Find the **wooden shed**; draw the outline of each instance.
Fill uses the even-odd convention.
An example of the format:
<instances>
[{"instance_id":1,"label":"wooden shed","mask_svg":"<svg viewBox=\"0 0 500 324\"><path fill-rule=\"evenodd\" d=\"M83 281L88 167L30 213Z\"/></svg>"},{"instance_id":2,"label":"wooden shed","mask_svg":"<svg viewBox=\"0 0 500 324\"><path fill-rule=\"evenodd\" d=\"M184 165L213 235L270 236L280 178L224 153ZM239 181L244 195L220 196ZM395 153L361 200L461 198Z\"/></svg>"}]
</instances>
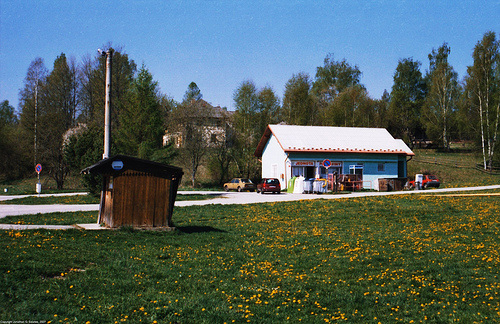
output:
<instances>
[{"instance_id":1,"label":"wooden shed","mask_svg":"<svg viewBox=\"0 0 500 324\"><path fill-rule=\"evenodd\" d=\"M172 215L178 187L183 173L181 168L123 155L118 155L103 160L81 171L85 174L101 174L103 178L103 186L101 194L98 223L113 228L124 226L147 228L167 228L172 227Z\"/></svg>"},{"instance_id":2,"label":"wooden shed","mask_svg":"<svg viewBox=\"0 0 500 324\"><path fill-rule=\"evenodd\" d=\"M403 190L405 185L407 181L407 178L380 178L379 181L379 191L387 191L385 192L394 191L399 191Z\"/></svg>"}]
</instances>

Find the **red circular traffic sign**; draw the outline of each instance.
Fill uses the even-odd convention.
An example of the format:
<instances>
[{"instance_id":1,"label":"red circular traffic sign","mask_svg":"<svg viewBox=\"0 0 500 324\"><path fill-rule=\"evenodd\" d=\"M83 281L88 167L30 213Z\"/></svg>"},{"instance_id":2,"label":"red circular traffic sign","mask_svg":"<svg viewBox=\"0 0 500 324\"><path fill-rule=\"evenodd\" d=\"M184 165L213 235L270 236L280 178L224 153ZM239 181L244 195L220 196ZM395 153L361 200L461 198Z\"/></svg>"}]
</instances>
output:
<instances>
[{"instance_id":1,"label":"red circular traffic sign","mask_svg":"<svg viewBox=\"0 0 500 324\"><path fill-rule=\"evenodd\" d=\"M37 164L35 168L35 169L38 174L42 171L42 165L41 164Z\"/></svg>"},{"instance_id":2,"label":"red circular traffic sign","mask_svg":"<svg viewBox=\"0 0 500 324\"><path fill-rule=\"evenodd\" d=\"M332 167L331 166L332 164L330 160L329 159L325 159L323 162L323 166L326 168Z\"/></svg>"}]
</instances>

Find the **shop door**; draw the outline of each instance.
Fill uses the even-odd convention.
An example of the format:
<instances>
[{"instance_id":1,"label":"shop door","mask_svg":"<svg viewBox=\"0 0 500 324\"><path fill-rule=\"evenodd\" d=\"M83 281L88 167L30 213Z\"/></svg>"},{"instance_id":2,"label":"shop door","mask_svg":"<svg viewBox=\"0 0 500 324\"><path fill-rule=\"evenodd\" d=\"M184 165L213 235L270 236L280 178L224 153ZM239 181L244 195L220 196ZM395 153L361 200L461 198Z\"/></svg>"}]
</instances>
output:
<instances>
[{"instance_id":1,"label":"shop door","mask_svg":"<svg viewBox=\"0 0 500 324\"><path fill-rule=\"evenodd\" d=\"M306 172L305 177L306 179L311 178L315 178L315 167L306 167Z\"/></svg>"}]
</instances>

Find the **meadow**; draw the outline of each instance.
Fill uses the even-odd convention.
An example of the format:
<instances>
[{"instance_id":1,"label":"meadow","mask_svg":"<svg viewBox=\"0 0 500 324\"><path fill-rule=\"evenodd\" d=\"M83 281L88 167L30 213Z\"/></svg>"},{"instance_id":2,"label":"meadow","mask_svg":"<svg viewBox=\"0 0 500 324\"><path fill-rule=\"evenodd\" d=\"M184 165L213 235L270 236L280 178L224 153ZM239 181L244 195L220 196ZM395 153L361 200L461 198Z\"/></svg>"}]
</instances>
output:
<instances>
[{"instance_id":1,"label":"meadow","mask_svg":"<svg viewBox=\"0 0 500 324\"><path fill-rule=\"evenodd\" d=\"M294 323L298 322L311 323L345 322L349 323L500 322L500 207L498 196L470 196L462 197L403 195L399 196L224 206L216 205L175 208L173 219L177 228L174 232L144 231L127 228L111 231L54 231L42 230L0 232L0 321L32 320L54 323ZM57 217L87 217L66 213Z\"/></svg>"},{"instance_id":2,"label":"meadow","mask_svg":"<svg viewBox=\"0 0 500 324\"><path fill-rule=\"evenodd\" d=\"M414 149L415 156L407 163L408 171L408 177L414 179L415 173L424 173L436 175L441 181L441 188L450 188L475 186L492 185L500 183L500 174L489 174L476 169L476 164L481 162L481 158L477 153L471 152L464 148L459 147L450 152L441 152L437 150L429 149Z\"/></svg>"}]
</instances>

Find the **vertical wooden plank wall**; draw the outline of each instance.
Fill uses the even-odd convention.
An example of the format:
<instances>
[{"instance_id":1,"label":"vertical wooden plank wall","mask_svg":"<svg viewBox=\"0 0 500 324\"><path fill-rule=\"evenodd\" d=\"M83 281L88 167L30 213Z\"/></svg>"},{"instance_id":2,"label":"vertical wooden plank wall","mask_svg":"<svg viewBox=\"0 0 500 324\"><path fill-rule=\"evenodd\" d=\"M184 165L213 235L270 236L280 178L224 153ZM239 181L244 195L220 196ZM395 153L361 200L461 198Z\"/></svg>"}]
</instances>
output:
<instances>
[{"instance_id":1,"label":"vertical wooden plank wall","mask_svg":"<svg viewBox=\"0 0 500 324\"><path fill-rule=\"evenodd\" d=\"M104 223L108 226L113 227L113 197L112 192L109 188L110 176L105 176L103 180L103 187L101 195L102 196L101 200L100 209L100 215L99 222L100 224Z\"/></svg>"},{"instance_id":2,"label":"vertical wooden plank wall","mask_svg":"<svg viewBox=\"0 0 500 324\"><path fill-rule=\"evenodd\" d=\"M126 226L149 227L156 227L169 226L171 218L171 214L173 201L171 203L171 180L158 177L149 174L132 171L127 171L114 178L114 188L111 196L106 196L106 205L113 203L109 208L113 212L105 214L110 215L104 219L107 226L114 227Z\"/></svg>"},{"instance_id":3,"label":"vertical wooden plank wall","mask_svg":"<svg viewBox=\"0 0 500 324\"><path fill-rule=\"evenodd\" d=\"M154 187L155 189L155 195L154 199L155 203L155 213L153 222L154 226L168 226L170 221L171 215L169 211L170 203L175 203L170 201L170 184L171 180L167 179L160 178L156 178Z\"/></svg>"}]
</instances>

